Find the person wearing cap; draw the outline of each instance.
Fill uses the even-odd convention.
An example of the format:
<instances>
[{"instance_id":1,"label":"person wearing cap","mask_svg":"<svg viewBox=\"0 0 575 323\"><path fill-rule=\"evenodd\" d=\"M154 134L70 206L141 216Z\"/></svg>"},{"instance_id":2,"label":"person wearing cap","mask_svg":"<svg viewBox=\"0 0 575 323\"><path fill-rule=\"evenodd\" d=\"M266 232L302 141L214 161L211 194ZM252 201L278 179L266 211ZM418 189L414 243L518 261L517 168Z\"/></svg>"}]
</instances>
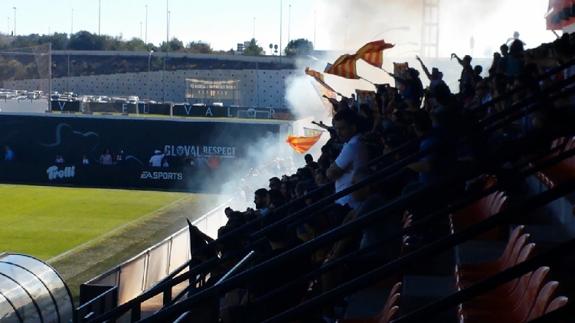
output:
<instances>
[{"instance_id":1,"label":"person wearing cap","mask_svg":"<svg viewBox=\"0 0 575 323\"><path fill-rule=\"evenodd\" d=\"M419 56L416 56L416 58L420 64L422 68L422 69L429 80L430 82L430 90L431 90L442 83L446 83L443 80L443 74L438 68L434 67L433 66L432 70L430 74L429 70L422 60Z\"/></svg>"}]
</instances>

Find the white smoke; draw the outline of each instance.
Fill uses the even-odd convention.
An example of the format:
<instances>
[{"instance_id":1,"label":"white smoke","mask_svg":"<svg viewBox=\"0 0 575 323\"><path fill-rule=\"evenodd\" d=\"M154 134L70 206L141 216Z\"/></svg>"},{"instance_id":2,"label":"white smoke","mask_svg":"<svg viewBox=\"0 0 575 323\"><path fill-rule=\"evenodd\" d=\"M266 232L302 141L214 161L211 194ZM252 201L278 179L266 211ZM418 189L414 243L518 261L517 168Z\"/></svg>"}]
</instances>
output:
<instances>
[{"instance_id":1,"label":"white smoke","mask_svg":"<svg viewBox=\"0 0 575 323\"><path fill-rule=\"evenodd\" d=\"M254 208L253 201L255 191L260 188L268 188L270 178L275 177L281 178L282 175L290 175L295 172L297 166L296 163L303 163L303 160L294 160L294 155L292 150L285 142L284 133L281 132L277 134L268 133L265 137L254 140L253 144L248 147L244 156L225 174L219 173L217 179L212 181L213 185L218 186L217 191L220 197L217 205L227 202L231 197L232 201L230 207L241 212L248 207Z\"/></svg>"},{"instance_id":2,"label":"white smoke","mask_svg":"<svg viewBox=\"0 0 575 323\"><path fill-rule=\"evenodd\" d=\"M292 110L300 117L311 117L325 121L329 121L329 114L322 114L318 99L310 83L314 80L302 73L307 66L322 72L327 62L332 62L342 53L353 53L366 42L383 39L397 46L384 52L384 69L393 71L393 62L408 62L410 66L419 69L424 83L428 82L414 57L420 53L422 38L424 14L422 0L316 0L315 7L318 17L319 43L328 50L313 60L299 61L297 67L301 72L288 81L287 99ZM490 66L492 54L517 31L521 33L521 38L530 48L554 39L553 34L545 29L545 22L543 18L547 8L547 0L439 0L439 59L423 57L429 68L438 67L444 74L444 78L453 91L457 91L458 82L461 66L448 58L453 51L462 57L468 53L474 57L473 65L482 65L485 76ZM374 86L363 80L349 80L325 74L325 81L343 95L350 96L356 89L373 90ZM358 61L357 70L359 75L374 83L394 83L383 71L369 65L362 61Z\"/></svg>"},{"instance_id":3,"label":"white smoke","mask_svg":"<svg viewBox=\"0 0 575 323\"><path fill-rule=\"evenodd\" d=\"M420 51L423 15L422 0L316 0L314 9L317 13L319 43L329 51L297 60L296 67L299 72L286 80L286 100L290 109L300 122L295 123L290 133L300 135L303 127L316 128L310 122L314 120L330 124L331 115L313 85L314 80L303 72L308 67L322 72L326 64L333 61L341 54L354 52L366 42L381 39L396 44L395 48L386 51L384 55L384 69L393 70L393 62L409 62L410 66L420 69L414 58ZM461 68L455 61L448 60L449 53L456 52L461 56L471 53L474 57L474 64L482 65L485 72L489 67L491 54L516 31L521 32L521 38L530 47L538 46L541 42L553 40L553 35L545 29L543 16L546 10L547 0L440 0L439 19L440 23L439 52L440 59L425 58L429 68L436 66L445 73L445 79L453 91L457 91L457 82ZM267 186L270 177L288 174L303 165L303 156L294 153L285 142L286 132L255 141L241 165L222 182L220 193L226 198L231 195L237 198L243 190L249 195L236 200L234 207L240 209L252 205L254 189ZM343 95L350 96L356 89L373 90L374 86L364 80L348 80L325 74L325 81ZM359 61L357 66L358 74L375 83L394 83L383 71ZM291 169L269 167L277 159L287 161ZM328 138L325 132L321 139L311 152L317 158L319 149ZM422 80L426 83L422 72Z\"/></svg>"}]
</instances>

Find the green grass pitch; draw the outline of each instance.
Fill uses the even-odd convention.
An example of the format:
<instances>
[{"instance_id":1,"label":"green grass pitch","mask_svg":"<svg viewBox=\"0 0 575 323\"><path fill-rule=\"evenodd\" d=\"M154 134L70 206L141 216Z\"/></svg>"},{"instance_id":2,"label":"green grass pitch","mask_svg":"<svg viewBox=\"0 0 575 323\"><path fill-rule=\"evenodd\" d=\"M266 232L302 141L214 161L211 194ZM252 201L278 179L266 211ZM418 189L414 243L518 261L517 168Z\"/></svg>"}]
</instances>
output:
<instances>
[{"instance_id":1,"label":"green grass pitch","mask_svg":"<svg viewBox=\"0 0 575 323\"><path fill-rule=\"evenodd\" d=\"M9 185L0 185L0 252L10 252L27 254L46 260L100 236L183 198L189 195L182 193L96 189Z\"/></svg>"}]
</instances>

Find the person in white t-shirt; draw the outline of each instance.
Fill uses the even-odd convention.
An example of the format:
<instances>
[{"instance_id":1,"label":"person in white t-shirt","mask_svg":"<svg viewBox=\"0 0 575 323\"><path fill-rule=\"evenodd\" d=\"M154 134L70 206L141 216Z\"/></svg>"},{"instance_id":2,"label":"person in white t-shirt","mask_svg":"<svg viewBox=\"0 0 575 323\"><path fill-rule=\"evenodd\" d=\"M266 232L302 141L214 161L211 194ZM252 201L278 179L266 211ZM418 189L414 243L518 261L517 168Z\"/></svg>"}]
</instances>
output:
<instances>
[{"instance_id":1,"label":"person in white t-shirt","mask_svg":"<svg viewBox=\"0 0 575 323\"><path fill-rule=\"evenodd\" d=\"M327 170L327 177L331 180L335 181L335 187L337 193L352 185L353 172L368 162L368 152L366 146L360 139L360 134L358 129L359 125L359 117L355 112L349 109L343 109L334 116L332 123L338 137L344 144L342 149L336 160ZM351 195L351 193L335 201L339 205L347 205L354 209L357 206Z\"/></svg>"}]
</instances>

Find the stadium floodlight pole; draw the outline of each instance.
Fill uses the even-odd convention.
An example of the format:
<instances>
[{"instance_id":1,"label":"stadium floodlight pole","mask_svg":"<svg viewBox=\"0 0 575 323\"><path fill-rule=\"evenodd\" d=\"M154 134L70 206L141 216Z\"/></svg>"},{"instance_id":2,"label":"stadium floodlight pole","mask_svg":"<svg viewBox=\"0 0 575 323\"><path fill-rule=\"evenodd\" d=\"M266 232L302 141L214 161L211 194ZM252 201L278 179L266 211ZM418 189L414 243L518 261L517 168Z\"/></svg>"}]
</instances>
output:
<instances>
[{"instance_id":1,"label":"stadium floodlight pole","mask_svg":"<svg viewBox=\"0 0 575 323\"><path fill-rule=\"evenodd\" d=\"M98 13L98 35L101 35L101 0L99 0Z\"/></svg>"},{"instance_id":2,"label":"stadium floodlight pole","mask_svg":"<svg viewBox=\"0 0 575 323\"><path fill-rule=\"evenodd\" d=\"M52 91L52 43L48 43L48 111L52 111L51 103Z\"/></svg>"},{"instance_id":3,"label":"stadium floodlight pole","mask_svg":"<svg viewBox=\"0 0 575 323\"><path fill-rule=\"evenodd\" d=\"M287 39L288 43L290 42L291 38L291 9L292 5L291 4L291 0L288 7L288 32Z\"/></svg>"},{"instance_id":4,"label":"stadium floodlight pole","mask_svg":"<svg viewBox=\"0 0 575 323\"><path fill-rule=\"evenodd\" d=\"M283 15L283 0L280 0L280 20L279 18L280 26L280 31L279 54L280 59L281 61L282 51L282 44L283 20L282 21Z\"/></svg>"},{"instance_id":5,"label":"stadium floodlight pole","mask_svg":"<svg viewBox=\"0 0 575 323\"><path fill-rule=\"evenodd\" d=\"M74 8L71 8L71 20L70 33L70 37L73 33L74 17Z\"/></svg>"},{"instance_id":6,"label":"stadium floodlight pole","mask_svg":"<svg viewBox=\"0 0 575 323\"><path fill-rule=\"evenodd\" d=\"M169 0L166 0L166 45L168 45L169 41L169 29L170 17L169 4ZM168 49L168 46L167 47Z\"/></svg>"},{"instance_id":7,"label":"stadium floodlight pole","mask_svg":"<svg viewBox=\"0 0 575 323\"><path fill-rule=\"evenodd\" d=\"M146 3L145 8L145 37L144 41L147 45L148 31L148 6Z\"/></svg>"},{"instance_id":8,"label":"stadium floodlight pole","mask_svg":"<svg viewBox=\"0 0 575 323\"><path fill-rule=\"evenodd\" d=\"M147 94L147 98L149 102L151 100L150 95L151 77L151 59L154 52L154 50L150 50L149 52L148 59L148 77Z\"/></svg>"},{"instance_id":9,"label":"stadium floodlight pole","mask_svg":"<svg viewBox=\"0 0 575 323\"><path fill-rule=\"evenodd\" d=\"M13 10L13 36L16 36L17 33L16 28L16 13L17 9L14 5Z\"/></svg>"},{"instance_id":10,"label":"stadium floodlight pole","mask_svg":"<svg viewBox=\"0 0 575 323\"><path fill-rule=\"evenodd\" d=\"M169 0L166 0L166 42L164 60L163 64L162 77L162 102L165 102L166 97L165 76L166 67L168 54L170 48L169 47L169 29L170 17L169 4Z\"/></svg>"}]
</instances>

